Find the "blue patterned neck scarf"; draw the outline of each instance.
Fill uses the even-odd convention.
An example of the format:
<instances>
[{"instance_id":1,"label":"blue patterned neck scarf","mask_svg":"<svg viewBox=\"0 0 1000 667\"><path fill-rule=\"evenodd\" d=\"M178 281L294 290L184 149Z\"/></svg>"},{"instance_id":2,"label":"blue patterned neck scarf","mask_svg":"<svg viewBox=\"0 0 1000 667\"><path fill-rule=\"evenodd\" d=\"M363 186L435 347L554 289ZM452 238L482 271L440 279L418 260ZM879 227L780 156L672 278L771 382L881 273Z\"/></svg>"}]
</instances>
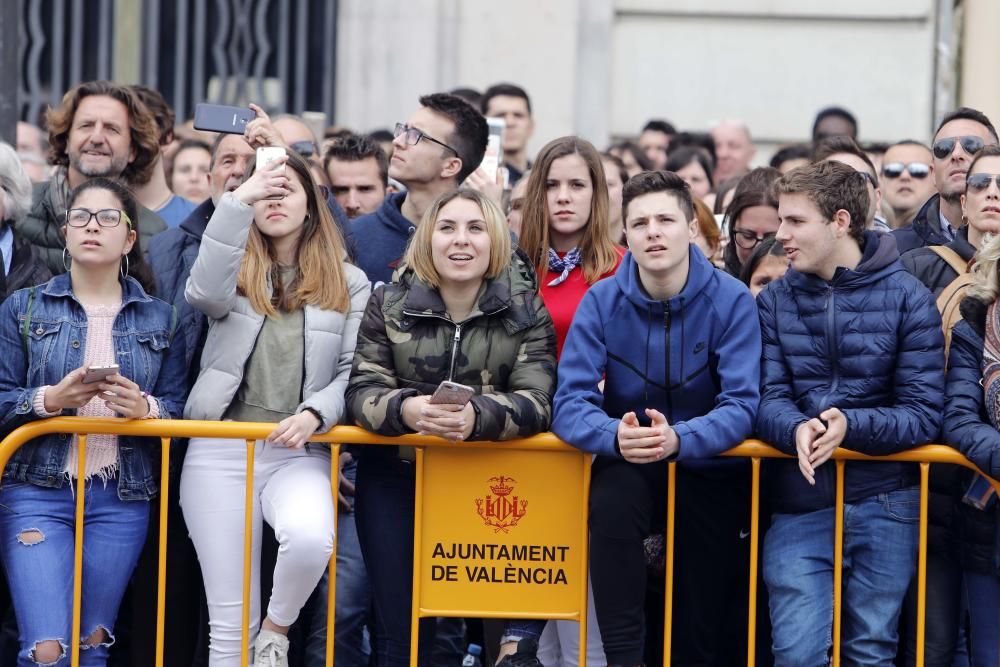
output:
<instances>
[{"instance_id":1,"label":"blue patterned neck scarf","mask_svg":"<svg viewBox=\"0 0 1000 667\"><path fill-rule=\"evenodd\" d=\"M555 250L550 247L548 251L548 265L549 271L556 272L560 272L559 276L548 283L548 286L557 286L566 280L572 270L581 264L581 254L579 248L575 247L565 254L561 259Z\"/></svg>"}]
</instances>

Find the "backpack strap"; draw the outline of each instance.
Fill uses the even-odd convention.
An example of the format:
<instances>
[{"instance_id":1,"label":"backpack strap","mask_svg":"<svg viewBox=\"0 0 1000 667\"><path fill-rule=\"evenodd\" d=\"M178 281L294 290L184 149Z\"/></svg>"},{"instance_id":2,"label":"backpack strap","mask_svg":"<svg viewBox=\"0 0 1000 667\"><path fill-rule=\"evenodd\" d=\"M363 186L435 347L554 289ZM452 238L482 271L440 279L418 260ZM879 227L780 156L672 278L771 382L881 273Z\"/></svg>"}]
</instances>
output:
<instances>
[{"instance_id":1,"label":"backpack strap","mask_svg":"<svg viewBox=\"0 0 1000 667\"><path fill-rule=\"evenodd\" d=\"M928 247L942 259L947 262L952 269L957 273L961 275L968 271L968 263L962 259L960 255L952 249L945 246L937 245Z\"/></svg>"},{"instance_id":2,"label":"backpack strap","mask_svg":"<svg viewBox=\"0 0 1000 667\"><path fill-rule=\"evenodd\" d=\"M936 304L941 315L945 344L944 348L947 362L952 338L952 330L962 318L960 305L965 296L968 289L975 281L970 271L959 274L953 281L946 286L937 299Z\"/></svg>"}]
</instances>

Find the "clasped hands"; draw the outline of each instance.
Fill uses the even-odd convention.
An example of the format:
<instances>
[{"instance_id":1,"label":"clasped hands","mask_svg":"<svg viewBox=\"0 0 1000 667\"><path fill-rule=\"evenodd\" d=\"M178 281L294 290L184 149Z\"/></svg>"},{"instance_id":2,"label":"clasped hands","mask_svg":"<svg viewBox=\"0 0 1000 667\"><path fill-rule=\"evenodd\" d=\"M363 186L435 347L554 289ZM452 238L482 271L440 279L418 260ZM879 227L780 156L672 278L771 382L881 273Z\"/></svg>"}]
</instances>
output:
<instances>
[{"instance_id":1,"label":"clasped hands","mask_svg":"<svg viewBox=\"0 0 1000 667\"><path fill-rule=\"evenodd\" d=\"M799 467L803 475L810 485L815 485L815 470L832 456L835 449L841 445L846 434L847 424L845 415L838 408L829 408L820 414L818 418L813 418L800 424L795 430L795 442Z\"/></svg>"},{"instance_id":2,"label":"clasped hands","mask_svg":"<svg viewBox=\"0 0 1000 667\"><path fill-rule=\"evenodd\" d=\"M676 454L679 447L679 439L676 433L663 414L657 410L648 408L644 412L651 421L650 426L645 427L640 425L635 412L626 413L619 423L617 436L619 449L623 458L632 463L642 464L655 462Z\"/></svg>"},{"instance_id":3,"label":"clasped hands","mask_svg":"<svg viewBox=\"0 0 1000 667\"><path fill-rule=\"evenodd\" d=\"M421 435L434 435L456 441L465 440L471 436L475 421L475 411L470 401L464 405L450 404L432 404L428 395L406 398L402 405L402 420L406 426Z\"/></svg>"}]
</instances>

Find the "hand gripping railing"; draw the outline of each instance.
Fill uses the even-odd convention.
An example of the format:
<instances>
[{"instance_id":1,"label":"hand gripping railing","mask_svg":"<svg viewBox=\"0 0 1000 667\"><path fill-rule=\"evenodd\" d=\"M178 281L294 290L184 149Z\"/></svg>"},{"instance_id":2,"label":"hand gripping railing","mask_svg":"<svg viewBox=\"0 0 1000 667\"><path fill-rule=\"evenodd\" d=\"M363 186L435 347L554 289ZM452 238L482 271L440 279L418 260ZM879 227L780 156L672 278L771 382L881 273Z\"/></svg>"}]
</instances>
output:
<instances>
[{"instance_id":1,"label":"hand gripping railing","mask_svg":"<svg viewBox=\"0 0 1000 667\"><path fill-rule=\"evenodd\" d=\"M52 433L75 433L81 437L76 484L76 511L71 658L73 667L79 665L84 496L85 488L86 436L96 434L161 438L161 493L159 501L160 520L155 661L157 667L163 664L166 575L166 548L170 447L170 439L200 437L244 440L247 444L246 520L244 542L242 665L248 663L249 641L250 556L252 540L252 511L254 444L272 432L274 424L172 420L134 420L62 417L32 422L17 429L0 442L0 470L19 447L35 438ZM930 463L958 465L981 472L952 447L929 445L893 455L874 457L839 448L832 456L837 472L834 573L833 666L839 667L840 653L844 483L845 461L897 461L921 464L916 656L918 667L924 664L928 479ZM748 635L747 666L755 665L755 646L759 531L760 462L762 458L793 458L759 441L749 440L722 455L752 459ZM417 447L419 460L425 447L496 448L496 443L450 443L435 437L410 435L397 438L382 437L355 427L338 426L326 433L314 436L311 441L331 444L331 490L335 499L338 491L339 442L366 445L407 445ZM676 463L668 463L664 628L664 664L670 663L671 649ZM549 433L521 440L505 442L499 447L509 450L575 451ZM326 665L333 665L336 558L335 552L330 561ZM584 584L582 598L580 666L586 665L586 588ZM414 630L411 665L416 666L416 634ZM418 586L418 554L414 556L414 584ZM416 519L414 545L419 543L420 517ZM415 630L418 616L415 590L413 626ZM1000 483L990 478L990 482L1000 493ZM334 522L337 515L337 505L334 501ZM420 508L419 485L416 506ZM580 512L586 517L586 502Z\"/></svg>"}]
</instances>

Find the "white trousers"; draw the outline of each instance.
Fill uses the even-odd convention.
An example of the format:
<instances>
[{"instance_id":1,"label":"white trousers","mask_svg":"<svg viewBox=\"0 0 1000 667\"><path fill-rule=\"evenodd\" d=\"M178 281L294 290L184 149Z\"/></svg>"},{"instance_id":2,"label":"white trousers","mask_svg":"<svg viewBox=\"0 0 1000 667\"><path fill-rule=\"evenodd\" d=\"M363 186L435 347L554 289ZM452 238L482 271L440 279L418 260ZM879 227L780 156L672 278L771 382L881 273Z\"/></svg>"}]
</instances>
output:
<instances>
[{"instance_id":1,"label":"white trousers","mask_svg":"<svg viewBox=\"0 0 1000 667\"><path fill-rule=\"evenodd\" d=\"M546 667L579 667L579 623L571 621L548 621L539 641L538 659ZM607 667L607 661L604 651L594 605L592 588L588 576L588 595L586 663L587 667Z\"/></svg>"},{"instance_id":2,"label":"white trousers","mask_svg":"<svg viewBox=\"0 0 1000 667\"><path fill-rule=\"evenodd\" d=\"M284 626L292 624L326 569L334 549L333 495L331 489L331 460L328 448L317 446L293 450L257 441L255 448L253 511L252 560L249 639L252 644L260 628L260 561L262 517L274 530L279 546L267 615L274 623ZM243 557L245 510L246 441L192 438L184 462L180 486L180 503L202 569L210 617L210 666L215 667L239 666L242 621Z\"/></svg>"}]
</instances>

